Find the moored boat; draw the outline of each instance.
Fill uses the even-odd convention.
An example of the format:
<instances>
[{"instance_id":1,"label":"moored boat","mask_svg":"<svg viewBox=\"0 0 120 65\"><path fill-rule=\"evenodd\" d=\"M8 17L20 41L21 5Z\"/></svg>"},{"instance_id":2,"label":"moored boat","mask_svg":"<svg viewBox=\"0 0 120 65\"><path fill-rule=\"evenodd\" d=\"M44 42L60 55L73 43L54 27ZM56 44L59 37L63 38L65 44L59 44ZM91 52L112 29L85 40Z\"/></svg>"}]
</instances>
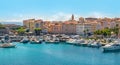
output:
<instances>
[{"instance_id":1,"label":"moored boat","mask_svg":"<svg viewBox=\"0 0 120 65\"><path fill-rule=\"evenodd\" d=\"M31 40L30 43L31 44L41 44L41 42L35 40Z\"/></svg>"},{"instance_id":2,"label":"moored boat","mask_svg":"<svg viewBox=\"0 0 120 65\"><path fill-rule=\"evenodd\" d=\"M38 40L34 37L32 39L31 37L30 44L41 44L42 42Z\"/></svg>"},{"instance_id":3,"label":"moored boat","mask_svg":"<svg viewBox=\"0 0 120 65\"><path fill-rule=\"evenodd\" d=\"M88 45L88 47L98 48L102 46L101 42L99 41L91 41Z\"/></svg>"},{"instance_id":4,"label":"moored boat","mask_svg":"<svg viewBox=\"0 0 120 65\"><path fill-rule=\"evenodd\" d=\"M112 44L108 44L102 47L102 51L104 52L111 51L120 51L120 44L118 43L110 43Z\"/></svg>"},{"instance_id":5,"label":"moored boat","mask_svg":"<svg viewBox=\"0 0 120 65\"><path fill-rule=\"evenodd\" d=\"M59 43L59 40L55 40L51 39L49 40L45 40L45 43L49 43L48 44L50 43L57 44Z\"/></svg>"},{"instance_id":6,"label":"moored boat","mask_svg":"<svg viewBox=\"0 0 120 65\"><path fill-rule=\"evenodd\" d=\"M76 39L70 39L65 42L68 44L72 44L73 45L78 43Z\"/></svg>"},{"instance_id":7,"label":"moored boat","mask_svg":"<svg viewBox=\"0 0 120 65\"><path fill-rule=\"evenodd\" d=\"M10 43L10 39L8 35L7 34L4 38L3 40L2 38L2 43L0 44L0 48L15 48L16 45L12 43Z\"/></svg>"},{"instance_id":8,"label":"moored boat","mask_svg":"<svg viewBox=\"0 0 120 65\"><path fill-rule=\"evenodd\" d=\"M80 45L86 47L88 45L89 41L90 40L84 40L84 42L80 43Z\"/></svg>"},{"instance_id":9,"label":"moored boat","mask_svg":"<svg viewBox=\"0 0 120 65\"><path fill-rule=\"evenodd\" d=\"M5 44L0 44L0 48L15 48L16 45L15 45L11 43L3 43Z\"/></svg>"},{"instance_id":10,"label":"moored boat","mask_svg":"<svg viewBox=\"0 0 120 65\"><path fill-rule=\"evenodd\" d=\"M30 40L26 37L25 37L19 42L24 43L28 43L29 41Z\"/></svg>"},{"instance_id":11,"label":"moored boat","mask_svg":"<svg viewBox=\"0 0 120 65\"><path fill-rule=\"evenodd\" d=\"M50 43L54 44L58 44L60 41L59 37L58 39L55 35L53 36L47 36L45 40L45 43L49 44Z\"/></svg>"}]
</instances>

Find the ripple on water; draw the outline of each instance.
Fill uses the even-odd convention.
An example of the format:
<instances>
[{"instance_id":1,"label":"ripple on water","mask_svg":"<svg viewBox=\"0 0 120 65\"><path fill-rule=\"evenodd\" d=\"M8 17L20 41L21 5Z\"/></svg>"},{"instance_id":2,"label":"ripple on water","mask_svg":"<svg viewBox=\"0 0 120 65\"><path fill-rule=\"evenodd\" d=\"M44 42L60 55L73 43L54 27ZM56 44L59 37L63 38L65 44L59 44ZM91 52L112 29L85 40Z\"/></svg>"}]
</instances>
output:
<instances>
[{"instance_id":1,"label":"ripple on water","mask_svg":"<svg viewBox=\"0 0 120 65\"><path fill-rule=\"evenodd\" d=\"M22 44L14 43L17 44L17 48L12 48L8 49L0 48L0 65L118 65L120 64L119 59L120 61L120 53L102 53L100 49L85 47L76 46L65 44L42 44L38 45L32 44Z\"/></svg>"}]
</instances>

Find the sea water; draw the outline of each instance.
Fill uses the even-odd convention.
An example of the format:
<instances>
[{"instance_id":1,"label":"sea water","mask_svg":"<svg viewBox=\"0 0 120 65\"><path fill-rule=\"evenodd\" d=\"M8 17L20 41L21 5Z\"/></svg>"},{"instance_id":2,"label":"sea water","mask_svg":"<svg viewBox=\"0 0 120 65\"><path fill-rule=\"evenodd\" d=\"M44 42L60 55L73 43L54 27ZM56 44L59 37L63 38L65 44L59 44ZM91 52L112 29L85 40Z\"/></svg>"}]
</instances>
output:
<instances>
[{"instance_id":1,"label":"sea water","mask_svg":"<svg viewBox=\"0 0 120 65\"><path fill-rule=\"evenodd\" d=\"M16 44L16 48L0 48L0 65L120 65L120 54L119 52L115 53L117 52L109 53L103 53L100 49L96 48L83 47L79 46L70 45L62 43L60 44L44 44L46 43L40 44L27 44L13 43Z\"/></svg>"}]
</instances>

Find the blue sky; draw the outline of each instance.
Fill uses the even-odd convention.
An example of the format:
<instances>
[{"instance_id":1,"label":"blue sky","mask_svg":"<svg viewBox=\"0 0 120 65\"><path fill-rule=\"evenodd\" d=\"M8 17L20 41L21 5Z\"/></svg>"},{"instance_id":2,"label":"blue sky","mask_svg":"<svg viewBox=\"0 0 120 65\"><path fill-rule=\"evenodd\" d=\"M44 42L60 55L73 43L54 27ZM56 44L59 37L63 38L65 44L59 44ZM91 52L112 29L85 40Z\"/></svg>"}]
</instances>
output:
<instances>
[{"instance_id":1,"label":"blue sky","mask_svg":"<svg viewBox=\"0 0 120 65\"><path fill-rule=\"evenodd\" d=\"M62 20L69 19L71 15L71 14L75 14L76 18L83 16L84 17L119 17L120 15L120 6L119 8L120 4L119 5L120 1L120 0L0 0L0 21L22 21L23 19L27 19L32 18L41 19L39 18L46 20Z\"/></svg>"}]
</instances>

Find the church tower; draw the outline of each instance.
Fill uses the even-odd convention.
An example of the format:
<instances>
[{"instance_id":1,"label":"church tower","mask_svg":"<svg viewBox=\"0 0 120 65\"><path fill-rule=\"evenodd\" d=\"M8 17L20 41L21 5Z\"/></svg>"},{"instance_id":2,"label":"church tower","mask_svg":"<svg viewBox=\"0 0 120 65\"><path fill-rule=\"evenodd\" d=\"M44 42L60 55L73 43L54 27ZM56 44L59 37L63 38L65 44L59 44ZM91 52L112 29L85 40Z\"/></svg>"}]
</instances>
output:
<instances>
[{"instance_id":1,"label":"church tower","mask_svg":"<svg viewBox=\"0 0 120 65\"><path fill-rule=\"evenodd\" d=\"M71 18L73 22L74 19L74 15L72 13L72 17Z\"/></svg>"}]
</instances>

